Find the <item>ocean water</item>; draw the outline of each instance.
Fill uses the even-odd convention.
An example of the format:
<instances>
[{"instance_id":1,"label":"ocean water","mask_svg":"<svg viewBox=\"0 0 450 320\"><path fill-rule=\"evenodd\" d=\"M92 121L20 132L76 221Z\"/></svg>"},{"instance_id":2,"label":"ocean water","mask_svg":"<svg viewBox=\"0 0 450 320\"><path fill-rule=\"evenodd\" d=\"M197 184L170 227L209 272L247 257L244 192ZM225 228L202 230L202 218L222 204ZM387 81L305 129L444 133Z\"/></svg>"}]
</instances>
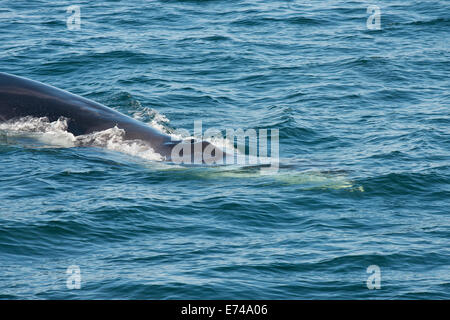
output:
<instances>
[{"instance_id":1,"label":"ocean water","mask_svg":"<svg viewBox=\"0 0 450 320\"><path fill-rule=\"evenodd\" d=\"M279 129L279 170L265 175L258 166L185 167L159 161L158 155L118 139L114 132L105 138L107 147L78 147L62 125L35 118L0 126L0 299L450 299L450 165L449 58L450 2L433 0L321 1L274 0L146 1L0 1L0 70L50 84L104 104L168 133L181 129L193 131L194 121L202 121L203 128ZM80 6L80 30L76 28L77 19L67 20L75 13L66 10L71 4ZM371 17L370 5L378 5L380 21L379 29ZM225 139L215 143L234 144Z\"/></svg>"}]
</instances>

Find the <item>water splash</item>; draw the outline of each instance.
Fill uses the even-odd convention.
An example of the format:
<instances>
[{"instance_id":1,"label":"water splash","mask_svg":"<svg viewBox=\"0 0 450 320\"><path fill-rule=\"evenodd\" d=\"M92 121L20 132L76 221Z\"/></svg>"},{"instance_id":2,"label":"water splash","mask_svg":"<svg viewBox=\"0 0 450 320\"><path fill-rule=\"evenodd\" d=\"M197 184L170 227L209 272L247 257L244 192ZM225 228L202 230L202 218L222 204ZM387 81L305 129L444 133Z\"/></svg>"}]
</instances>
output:
<instances>
[{"instance_id":1,"label":"water splash","mask_svg":"<svg viewBox=\"0 0 450 320\"><path fill-rule=\"evenodd\" d=\"M130 155L140 157L146 160L157 161L162 161L162 156L156 152L143 141L139 140L125 140L125 131L116 127L101 131L75 137L73 134L67 131L68 125L68 119L62 117L55 121L51 122L45 117L38 118L26 117L17 120L0 124L0 129L6 133L7 140L13 142L19 142L25 140L29 146L29 139L32 139L41 144L39 147L60 147L64 148L92 146L120 152Z\"/></svg>"}]
</instances>

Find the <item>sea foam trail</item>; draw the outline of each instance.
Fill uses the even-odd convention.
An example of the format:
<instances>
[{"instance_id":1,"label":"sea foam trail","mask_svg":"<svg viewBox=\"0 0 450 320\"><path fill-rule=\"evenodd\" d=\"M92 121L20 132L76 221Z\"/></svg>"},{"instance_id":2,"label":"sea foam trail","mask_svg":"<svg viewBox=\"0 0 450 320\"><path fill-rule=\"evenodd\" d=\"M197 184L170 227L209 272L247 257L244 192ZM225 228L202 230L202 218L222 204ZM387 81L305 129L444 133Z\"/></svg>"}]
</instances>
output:
<instances>
[{"instance_id":1,"label":"sea foam trail","mask_svg":"<svg viewBox=\"0 0 450 320\"><path fill-rule=\"evenodd\" d=\"M52 122L46 117L25 117L12 121L0 123L0 130L4 132L9 139L31 138L39 142L52 147L97 147L115 151L153 161L160 161L165 160L160 154L156 152L145 142L141 140L125 140L125 130L115 127L85 135L75 136L71 133L67 131L68 127L68 119L62 117L57 120ZM181 133L181 131L173 130L169 130L165 124L169 122L165 116L157 114L148 125L164 132L171 136L174 141L178 140L195 139L196 137ZM225 138L210 138L205 140L221 148L240 154L238 150L234 148L233 144Z\"/></svg>"}]
</instances>

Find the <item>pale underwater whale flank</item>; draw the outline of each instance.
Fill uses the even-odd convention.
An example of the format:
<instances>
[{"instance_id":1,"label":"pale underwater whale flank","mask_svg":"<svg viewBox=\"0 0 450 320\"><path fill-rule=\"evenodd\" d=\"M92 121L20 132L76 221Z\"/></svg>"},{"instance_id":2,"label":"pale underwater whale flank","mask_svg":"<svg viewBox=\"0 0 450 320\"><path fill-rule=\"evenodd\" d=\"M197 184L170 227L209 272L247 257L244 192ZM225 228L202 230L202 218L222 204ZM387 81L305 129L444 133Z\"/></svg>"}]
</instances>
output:
<instances>
[{"instance_id":1,"label":"pale underwater whale flank","mask_svg":"<svg viewBox=\"0 0 450 320\"><path fill-rule=\"evenodd\" d=\"M54 87L32 80L0 72L0 123L9 122L25 118L44 118L50 122L54 122L64 118L67 122L67 131L71 133L76 137L103 131L113 128L118 128L124 130L124 140L140 140L148 145L152 150L160 155L163 160L172 161L176 160L185 163L197 163L219 164L224 163L225 154L221 149L205 141L190 141L175 140L170 136L128 116L103 105L82 97Z\"/></svg>"}]
</instances>

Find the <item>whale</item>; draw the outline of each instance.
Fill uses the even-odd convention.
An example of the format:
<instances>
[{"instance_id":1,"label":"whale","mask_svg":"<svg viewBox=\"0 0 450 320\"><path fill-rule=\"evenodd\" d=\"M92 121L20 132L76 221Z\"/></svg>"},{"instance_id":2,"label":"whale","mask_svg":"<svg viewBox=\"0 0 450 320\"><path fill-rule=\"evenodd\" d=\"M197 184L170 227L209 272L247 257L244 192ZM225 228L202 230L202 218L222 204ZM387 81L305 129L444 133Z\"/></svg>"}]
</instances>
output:
<instances>
[{"instance_id":1,"label":"whale","mask_svg":"<svg viewBox=\"0 0 450 320\"><path fill-rule=\"evenodd\" d=\"M106 106L70 92L37 81L6 73L0 72L0 123L13 121L27 117L45 118L52 122L62 118L67 119L67 131L71 133L76 137L101 131L116 127L125 131L124 140L138 140L142 141L161 156L164 161L188 164L223 164L226 154L219 148L206 141L197 139L175 140L170 136L146 124Z\"/></svg>"}]
</instances>

